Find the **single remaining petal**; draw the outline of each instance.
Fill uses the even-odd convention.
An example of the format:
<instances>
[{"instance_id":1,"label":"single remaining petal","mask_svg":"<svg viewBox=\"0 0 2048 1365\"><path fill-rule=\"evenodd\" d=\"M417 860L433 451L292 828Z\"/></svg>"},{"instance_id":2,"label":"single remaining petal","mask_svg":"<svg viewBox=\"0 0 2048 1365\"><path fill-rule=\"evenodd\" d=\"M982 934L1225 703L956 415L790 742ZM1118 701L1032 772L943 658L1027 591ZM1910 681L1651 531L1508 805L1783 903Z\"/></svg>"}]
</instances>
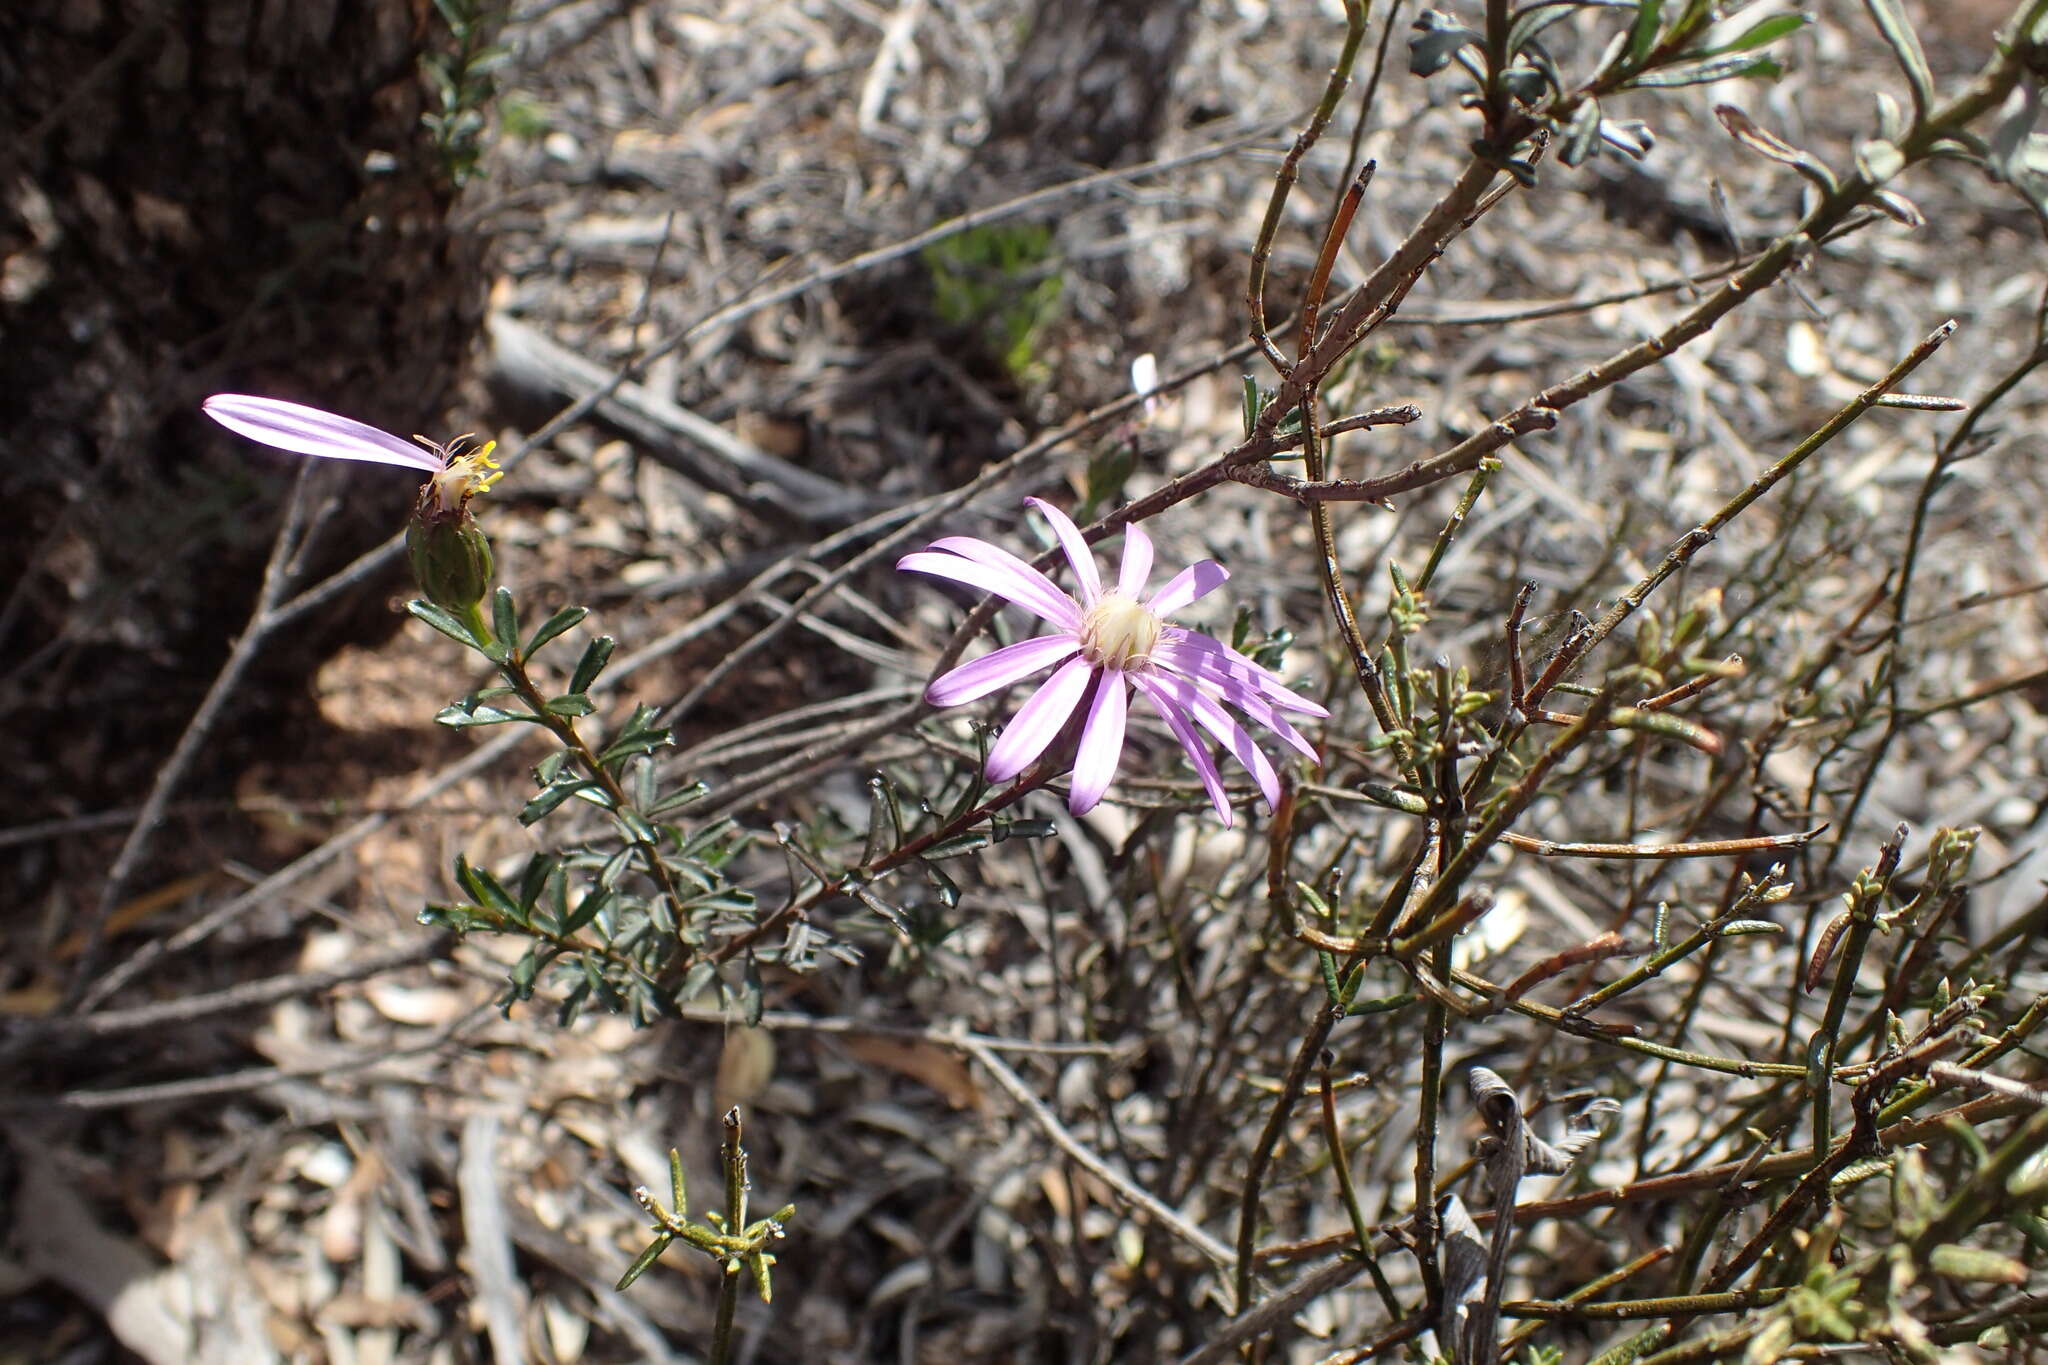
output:
<instances>
[{"instance_id":1,"label":"single remaining petal","mask_svg":"<svg viewBox=\"0 0 2048 1365\"><path fill-rule=\"evenodd\" d=\"M1058 633L1011 644L953 669L933 680L926 690L924 699L934 706L949 707L976 700L1077 653L1080 641L1072 634Z\"/></svg>"},{"instance_id":2,"label":"single remaining petal","mask_svg":"<svg viewBox=\"0 0 2048 1365\"><path fill-rule=\"evenodd\" d=\"M1120 760L1125 741L1128 693L1125 675L1111 669L1099 672L1094 697L1082 732L1071 777L1069 808L1074 815L1084 814L1098 803L1113 779Z\"/></svg>"},{"instance_id":3,"label":"single remaining petal","mask_svg":"<svg viewBox=\"0 0 2048 1365\"><path fill-rule=\"evenodd\" d=\"M1185 673L1223 683L1234 682L1252 689L1276 707L1318 718L1328 718L1329 712L1319 704L1288 689L1278 676L1243 654L1202 633L1168 625L1164 627L1153 655Z\"/></svg>"},{"instance_id":4,"label":"single remaining petal","mask_svg":"<svg viewBox=\"0 0 2048 1365\"><path fill-rule=\"evenodd\" d=\"M430 473L441 473L445 461L421 446L359 421L300 404L250 395L218 394L205 399L203 410L215 421L244 437L284 450L317 457L372 462L402 466Z\"/></svg>"},{"instance_id":5,"label":"single remaining petal","mask_svg":"<svg viewBox=\"0 0 2048 1365\"><path fill-rule=\"evenodd\" d=\"M1075 575L1080 591L1080 601L1084 607L1093 606L1101 594L1099 575L1090 549L1075 524L1062 512L1043 499L1028 497L1025 502L1040 512L1051 526Z\"/></svg>"},{"instance_id":6,"label":"single remaining petal","mask_svg":"<svg viewBox=\"0 0 2048 1365\"><path fill-rule=\"evenodd\" d=\"M1078 625L1083 610L1072 597L1058 587L1043 573L1026 561L1000 546L971 537L958 536L942 538L932 543L931 549L944 550L1007 572L1022 584L1028 585L1040 614L1069 627ZM1024 604L1028 600L1020 595L1005 593L1014 600ZM1049 612L1062 613L1056 617Z\"/></svg>"},{"instance_id":7,"label":"single remaining petal","mask_svg":"<svg viewBox=\"0 0 2048 1365\"><path fill-rule=\"evenodd\" d=\"M979 563L959 555L928 551L906 554L895 566L900 571L919 572L950 579L1001 597L1065 629L1072 630L1078 626L1078 613L1071 603L1047 603L1030 585L1001 567Z\"/></svg>"},{"instance_id":8,"label":"single remaining petal","mask_svg":"<svg viewBox=\"0 0 2048 1365\"><path fill-rule=\"evenodd\" d=\"M1213 560L1205 560L1184 569L1145 604L1155 615L1167 616L1214 590L1229 578L1228 570Z\"/></svg>"},{"instance_id":9,"label":"single remaining petal","mask_svg":"<svg viewBox=\"0 0 2048 1365\"><path fill-rule=\"evenodd\" d=\"M1118 584L1118 594L1136 601L1141 599L1142 591L1150 575L1154 560L1154 546L1148 534L1137 524L1126 526Z\"/></svg>"},{"instance_id":10,"label":"single remaining petal","mask_svg":"<svg viewBox=\"0 0 2048 1365\"><path fill-rule=\"evenodd\" d=\"M1280 785L1277 773L1252 736L1220 704L1201 689L1169 674L1160 676L1161 685L1174 693L1174 700L1184 707L1202 727L1216 737L1251 774L1263 794L1269 809L1276 805L1280 796Z\"/></svg>"},{"instance_id":11,"label":"single remaining petal","mask_svg":"<svg viewBox=\"0 0 2048 1365\"><path fill-rule=\"evenodd\" d=\"M1233 813L1219 772L1205 745L1186 712L1163 683L1162 675L1154 674L1132 675L1133 680L1165 721L1186 753L1223 825L1227 828L1233 824Z\"/></svg>"},{"instance_id":12,"label":"single remaining petal","mask_svg":"<svg viewBox=\"0 0 2048 1365\"><path fill-rule=\"evenodd\" d=\"M1008 781L1037 759L1065 725L1082 696L1094 666L1076 657L1057 670L1019 709L1009 721L988 756L985 772L990 781Z\"/></svg>"}]
</instances>

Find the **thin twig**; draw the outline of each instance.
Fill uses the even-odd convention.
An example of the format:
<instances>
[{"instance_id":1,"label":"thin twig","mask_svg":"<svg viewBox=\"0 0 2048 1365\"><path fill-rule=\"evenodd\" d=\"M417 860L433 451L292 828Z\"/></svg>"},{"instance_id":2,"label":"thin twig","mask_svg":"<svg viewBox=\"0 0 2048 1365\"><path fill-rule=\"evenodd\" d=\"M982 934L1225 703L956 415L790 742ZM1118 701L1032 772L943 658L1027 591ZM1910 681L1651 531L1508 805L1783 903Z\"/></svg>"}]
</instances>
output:
<instances>
[{"instance_id":1,"label":"thin twig","mask_svg":"<svg viewBox=\"0 0 2048 1365\"><path fill-rule=\"evenodd\" d=\"M1234 1266L1236 1257L1230 1250L1114 1168L1075 1137L1025 1083L988 1045L965 1035L953 1041L969 1054L1018 1102L1058 1148L1162 1226L1226 1271Z\"/></svg>"},{"instance_id":2,"label":"thin twig","mask_svg":"<svg viewBox=\"0 0 2048 1365\"><path fill-rule=\"evenodd\" d=\"M1511 832L1502 835L1502 841L1520 850L1544 857L1574 857L1637 860L1733 856L1805 847L1829 827L1822 825L1809 830L1788 834L1670 844L1615 843L1560 843Z\"/></svg>"}]
</instances>

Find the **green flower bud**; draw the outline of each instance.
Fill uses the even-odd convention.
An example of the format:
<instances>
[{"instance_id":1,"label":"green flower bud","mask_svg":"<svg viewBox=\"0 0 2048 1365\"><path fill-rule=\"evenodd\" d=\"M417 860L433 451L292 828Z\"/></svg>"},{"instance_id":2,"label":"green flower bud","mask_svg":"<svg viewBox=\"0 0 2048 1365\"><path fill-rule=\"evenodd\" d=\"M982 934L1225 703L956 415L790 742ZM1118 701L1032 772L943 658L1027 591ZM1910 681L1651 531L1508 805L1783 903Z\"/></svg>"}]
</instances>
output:
<instances>
[{"instance_id":1,"label":"green flower bud","mask_svg":"<svg viewBox=\"0 0 2048 1365\"><path fill-rule=\"evenodd\" d=\"M460 505L450 514L430 505L425 497L407 527L407 551L413 574L425 596L434 604L464 620L470 618L491 588L495 565L490 544L475 517Z\"/></svg>"},{"instance_id":2,"label":"green flower bud","mask_svg":"<svg viewBox=\"0 0 2048 1365\"><path fill-rule=\"evenodd\" d=\"M489 542L468 507L471 497L490 488L501 476L491 456L495 441L466 453L462 448L468 437L459 437L447 445L433 447L445 464L421 489L407 532L408 557L416 580L430 602L481 628L480 602L490 590L495 564ZM489 631L479 629L480 636L488 639Z\"/></svg>"}]
</instances>

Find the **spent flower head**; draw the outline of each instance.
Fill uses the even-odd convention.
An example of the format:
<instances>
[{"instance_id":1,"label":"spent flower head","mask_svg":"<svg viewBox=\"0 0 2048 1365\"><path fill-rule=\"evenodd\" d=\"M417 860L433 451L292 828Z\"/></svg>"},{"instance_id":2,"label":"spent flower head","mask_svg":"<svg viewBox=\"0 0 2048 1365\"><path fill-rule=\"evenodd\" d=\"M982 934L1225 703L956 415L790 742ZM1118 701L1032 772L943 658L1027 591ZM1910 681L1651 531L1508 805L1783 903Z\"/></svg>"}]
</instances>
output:
<instances>
[{"instance_id":1,"label":"spent flower head","mask_svg":"<svg viewBox=\"0 0 2048 1365\"><path fill-rule=\"evenodd\" d=\"M412 468L430 475L421 495L421 513L444 517L455 516L473 495L488 490L503 474L491 457L495 441L465 450L466 434L444 445L416 436L409 441L362 422L301 404L250 395L216 394L201 405L209 417L234 432L274 448L322 458L371 462Z\"/></svg>"},{"instance_id":2,"label":"spent flower head","mask_svg":"<svg viewBox=\"0 0 2048 1365\"><path fill-rule=\"evenodd\" d=\"M404 466L427 474L407 530L407 551L417 580L430 601L468 617L488 590L495 566L488 541L466 507L471 497L487 490L503 476L492 456L495 441L465 450L466 435L442 445L417 435L410 442L360 421L292 402L249 395L216 394L202 404L207 416L236 433L275 448L316 457Z\"/></svg>"},{"instance_id":3,"label":"spent flower head","mask_svg":"<svg viewBox=\"0 0 2048 1365\"><path fill-rule=\"evenodd\" d=\"M1134 687L1156 711L1185 751L1225 826L1233 817L1220 774L1200 731L1214 737L1250 772L1270 808L1279 800L1279 780L1271 762L1225 705L1234 708L1316 763L1320 756L1280 713L1322 718L1329 712L1286 688L1274 673L1211 637L1170 624L1166 618L1223 584L1229 573L1213 560L1190 565L1149 598L1143 594L1155 559L1152 541L1140 526L1127 526L1117 581L1105 589L1085 540L1071 520L1044 500L1027 498L1056 534L1076 580L1079 599L1059 589L1044 574L1003 548L969 536L945 537L899 561L897 568L946 578L997 595L1050 623L1054 632L1000 648L933 679L924 695L935 706L955 706L989 695L1050 666L1055 671L1013 715L987 757L986 776L1003 782L1021 773L1046 750L1087 698L1068 804L1076 815L1097 805L1115 775L1125 743L1129 696Z\"/></svg>"}]
</instances>

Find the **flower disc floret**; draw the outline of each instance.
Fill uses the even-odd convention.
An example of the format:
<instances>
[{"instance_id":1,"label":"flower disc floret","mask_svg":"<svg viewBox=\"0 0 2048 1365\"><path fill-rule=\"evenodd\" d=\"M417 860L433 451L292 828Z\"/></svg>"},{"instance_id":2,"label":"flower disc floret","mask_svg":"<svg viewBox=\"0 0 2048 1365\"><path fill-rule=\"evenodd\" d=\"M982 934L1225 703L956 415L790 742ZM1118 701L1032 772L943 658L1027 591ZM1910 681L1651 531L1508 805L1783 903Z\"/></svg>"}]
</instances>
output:
<instances>
[{"instance_id":1,"label":"flower disc floret","mask_svg":"<svg viewBox=\"0 0 2048 1365\"><path fill-rule=\"evenodd\" d=\"M1160 618L1136 601L1116 593L1103 596L1084 613L1079 633L1081 656L1098 667L1124 671L1143 671L1150 667L1150 655L1160 636L1162 625Z\"/></svg>"},{"instance_id":2,"label":"flower disc floret","mask_svg":"<svg viewBox=\"0 0 2048 1365\"><path fill-rule=\"evenodd\" d=\"M459 515L471 497L489 490L504 474L492 457L496 442L492 441L465 453L461 447L468 437L458 437L444 447L415 436L415 440L436 451L445 464L428 482L421 493L421 511L424 516L449 517Z\"/></svg>"},{"instance_id":3,"label":"flower disc floret","mask_svg":"<svg viewBox=\"0 0 2048 1365\"><path fill-rule=\"evenodd\" d=\"M1124 747L1130 692L1141 692L1184 750L1223 824L1232 823L1231 804L1203 734L1221 744L1250 772L1269 808L1279 799L1279 780L1271 762L1226 706L1245 715L1315 763L1320 756L1280 713L1326 718L1327 710L1287 689L1273 672L1206 635L1169 624L1165 619L1227 581L1227 571L1211 560L1188 566L1151 597L1143 595L1155 554L1149 537L1138 525L1127 526L1117 583L1106 592L1085 540L1069 518L1048 503L1026 499L1049 523L1075 576L1078 601L1029 564L998 546L970 537L945 537L899 561L898 569L941 577L1000 597L1054 626L1053 632L1000 648L931 680L925 696L933 706L959 705L992 694L1049 667L1054 671L1014 714L989 752L985 772L992 782L1014 779L1042 755L1086 703L1070 782L1069 809L1080 815L1098 803L1116 773Z\"/></svg>"}]
</instances>

